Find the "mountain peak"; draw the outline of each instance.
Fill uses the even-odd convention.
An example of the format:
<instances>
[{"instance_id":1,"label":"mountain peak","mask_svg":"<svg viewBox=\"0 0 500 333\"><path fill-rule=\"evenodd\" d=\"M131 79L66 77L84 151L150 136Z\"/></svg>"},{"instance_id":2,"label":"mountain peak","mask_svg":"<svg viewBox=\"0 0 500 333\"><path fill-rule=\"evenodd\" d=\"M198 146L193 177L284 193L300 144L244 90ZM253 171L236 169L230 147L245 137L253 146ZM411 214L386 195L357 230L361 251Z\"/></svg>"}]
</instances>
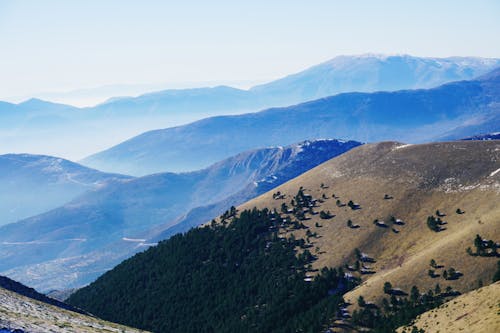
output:
<instances>
[{"instance_id":1,"label":"mountain peak","mask_svg":"<svg viewBox=\"0 0 500 333\"><path fill-rule=\"evenodd\" d=\"M17 105L22 106L34 106L52 104L58 104L52 102L41 100L43 99L35 98L31 98L24 101L17 104Z\"/></svg>"}]
</instances>

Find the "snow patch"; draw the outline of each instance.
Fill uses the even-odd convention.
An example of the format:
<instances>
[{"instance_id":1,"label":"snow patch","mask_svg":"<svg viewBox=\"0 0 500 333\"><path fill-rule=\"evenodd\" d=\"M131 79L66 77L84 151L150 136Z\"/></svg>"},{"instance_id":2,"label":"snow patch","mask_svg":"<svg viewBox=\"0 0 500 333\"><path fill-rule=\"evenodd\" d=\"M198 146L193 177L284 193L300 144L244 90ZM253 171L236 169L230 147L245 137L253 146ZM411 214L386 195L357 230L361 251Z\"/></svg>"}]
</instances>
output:
<instances>
[{"instance_id":1,"label":"snow patch","mask_svg":"<svg viewBox=\"0 0 500 333\"><path fill-rule=\"evenodd\" d=\"M122 239L123 241L132 242L142 243L146 241L146 239L139 239L131 238L123 237Z\"/></svg>"},{"instance_id":2,"label":"snow patch","mask_svg":"<svg viewBox=\"0 0 500 333\"><path fill-rule=\"evenodd\" d=\"M405 145L401 145L394 148L395 150L404 148L410 146L414 145L412 144L403 144Z\"/></svg>"},{"instance_id":3,"label":"snow patch","mask_svg":"<svg viewBox=\"0 0 500 333\"><path fill-rule=\"evenodd\" d=\"M498 173L499 171L500 173L500 168L494 171L490 174L490 177L492 177Z\"/></svg>"},{"instance_id":4,"label":"snow patch","mask_svg":"<svg viewBox=\"0 0 500 333\"><path fill-rule=\"evenodd\" d=\"M145 247L156 246L159 244L155 242L156 243L146 243L142 242L138 244L137 247Z\"/></svg>"}]
</instances>

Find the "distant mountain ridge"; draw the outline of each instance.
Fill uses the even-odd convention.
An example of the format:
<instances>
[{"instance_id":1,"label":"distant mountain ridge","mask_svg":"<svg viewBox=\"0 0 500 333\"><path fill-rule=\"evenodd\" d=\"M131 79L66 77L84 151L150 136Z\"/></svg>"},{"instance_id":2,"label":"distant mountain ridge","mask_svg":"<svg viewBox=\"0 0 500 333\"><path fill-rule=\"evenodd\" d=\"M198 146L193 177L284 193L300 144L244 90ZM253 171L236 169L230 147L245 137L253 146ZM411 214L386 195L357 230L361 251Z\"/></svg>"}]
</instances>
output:
<instances>
[{"instance_id":1,"label":"distant mountain ridge","mask_svg":"<svg viewBox=\"0 0 500 333\"><path fill-rule=\"evenodd\" d=\"M496 133L485 134L477 135L462 139L465 140L500 140L500 132L496 132Z\"/></svg>"},{"instance_id":2,"label":"distant mountain ridge","mask_svg":"<svg viewBox=\"0 0 500 333\"><path fill-rule=\"evenodd\" d=\"M285 106L347 92L363 92L390 91L406 89L413 89L432 88L448 82L460 80L470 80L500 66L500 59L493 59L473 57L460 57L438 58L416 57L408 55L363 54L338 56L332 59L299 72L270 82L252 87L248 90L238 89L226 86L218 86L210 88L173 89L144 94L137 97L123 97L105 102L96 107L106 109L115 105L129 107L135 105L145 104L146 109L159 109L163 100L172 105L189 97L188 102L179 106L193 108L204 105L218 109L239 110L243 107L249 110L272 106ZM162 105L168 109L170 105Z\"/></svg>"},{"instance_id":3,"label":"distant mountain ridge","mask_svg":"<svg viewBox=\"0 0 500 333\"><path fill-rule=\"evenodd\" d=\"M86 158L81 163L104 170L140 175L167 170L197 169L238 152L259 147L280 144L284 145L303 140L324 137L339 137L367 142L394 140L414 143L437 140L454 140L479 133L500 131L500 68L490 73L475 80L453 82L432 89L406 90L391 92L359 93L346 93L284 108L274 108L255 113L232 116L222 116L207 118L187 125L146 132L109 149Z\"/></svg>"},{"instance_id":4,"label":"distant mountain ridge","mask_svg":"<svg viewBox=\"0 0 500 333\"><path fill-rule=\"evenodd\" d=\"M133 177L101 172L64 159L50 156L25 154L7 154L0 156L0 225L12 223L24 218L41 213L59 206L73 199L77 196L89 190L95 189L106 183L125 180Z\"/></svg>"},{"instance_id":5,"label":"distant mountain ridge","mask_svg":"<svg viewBox=\"0 0 500 333\"><path fill-rule=\"evenodd\" d=\"M362 55L358 56L340 56L292 75L246 90L223 86L188 89L172 89L154 92L135 97L114 98L93 107L79 108L34 99L21 104L0 103L0 139L9 149L0 152L28 152L62 156L73 159L78 159L109 147L138 134L154 129L176 126L207 117L228 114L240 114L272 107L281 107L346 92L370 92L386 90L429 88L457 80L470 80L500 66L500 60L468 57L436 58L424 58L405 55ZM163 169L158 171L185 171L197 169Z\"/></svg>"},{"instance_id":6,"label":"distant mountain ridge","mask_svg":"<svg viewBox=\"0 0 500 333\"><path fill-rule=\"evenodd\" d=\"M347 92L364 92L391 91L407 89L418 89L433 88L451 81L470 80L500 66L500 62L496 59L491 59L468 57L433 58L429 57L416 57L407 55L363 54L339 56L301 72L264 84L253 87L250 91L271 93L282 95L287 94L290 99L298 103Z\"/></svg>"},{"instance_id":7,"label":"distant mountain ridge","mask_svg":"<svg viewBox=\"0 0 500 333\"><path fill-rule=\"evenodd\" d=\"M361 144L354 141L325 140L305 141L286 147L276 147L247 151L217 163L205 169L189 173L161 173L124 181L111 183L93 191L89 191L59 208L0 228L0 270L9 276L43 290L63 289L82 286L128 256L147 247L160 239L169 237L177 224L183 221L182 230L203 223L226 210L226 204L236 205L267 191L327 160ZM192 210L207 205L214 205L209 209L199 208L200 214L186 222L183 216Z\"/></svg>"}]
</instances>

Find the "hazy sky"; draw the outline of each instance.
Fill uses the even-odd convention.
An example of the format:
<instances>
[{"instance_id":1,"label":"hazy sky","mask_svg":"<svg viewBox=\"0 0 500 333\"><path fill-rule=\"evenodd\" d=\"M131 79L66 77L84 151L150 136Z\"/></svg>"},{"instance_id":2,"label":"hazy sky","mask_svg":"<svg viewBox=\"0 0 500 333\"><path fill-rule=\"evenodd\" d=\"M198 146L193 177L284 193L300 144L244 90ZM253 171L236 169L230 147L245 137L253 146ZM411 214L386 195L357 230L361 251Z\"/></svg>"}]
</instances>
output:
<instances>
[{"instance_id":1,"label":"hazy sky","mask_svg":"<svg viewBox=\"0 0 500 333\"><path fill-rule=\"evenodd\" d=\"M341 54L378 53L406 53L419 56L467 56L500 57L500 0L450 1L372 1L257 0L247 1L123 1L84 0L80 1L54 0L14 1L0 0L0 100L8 100L15 96L29 96L40 92L63 91L113 84L150 84L167 83L173 86L183 83L225 81L265 81L298 71Z\"/></svg>"}]
</instances>

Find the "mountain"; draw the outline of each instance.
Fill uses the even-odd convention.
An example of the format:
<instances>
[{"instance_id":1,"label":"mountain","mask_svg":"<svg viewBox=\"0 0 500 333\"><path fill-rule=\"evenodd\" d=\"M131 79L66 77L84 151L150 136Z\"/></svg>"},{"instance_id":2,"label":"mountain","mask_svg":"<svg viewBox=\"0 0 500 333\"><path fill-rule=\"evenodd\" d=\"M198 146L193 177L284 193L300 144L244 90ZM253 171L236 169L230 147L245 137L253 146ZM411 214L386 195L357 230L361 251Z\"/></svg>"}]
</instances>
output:
<instances>
[{"instance_id":1,"label":"mountain","mask_svg":"<svg viewBox=\"0 0 500 333\"><path fill-rule=\"evenodd\" d=\"M101 332L105 331L116 332L144 332L138 330L108 322L87 314L69 305L49 298L26 286L4 277L0 277L0 332L5 333L58 332Z\"/></svg>"},{"instance_id":2,"label":"mountain","mask_svg":"<svg viewBox=\"0 0 500 333\"><path fill-rule=\"evenodd\" d=\"M32 153L54 155L76 160L115 145L129 138L153 129L177 126L207 117L228 114L239 114L261 110L266 108L290 105L345 92L369 92L385 90L428 88L456 80L469 80L500 66L500 59L468 58L422 58L405 55L384 56L380 55L362 55L358 56L341 56L287 77L245 90L224 86L184 89L171 89L130 97L114 97L103 103L90 107L80 108L33 99L23 103L15 104L0 102L0 141L5 144L0 149L0 153ZM157 172L195 170L211 163L180 169L155 168ZM244 148L247 149L268 146L272 143ZM289 144L302 139L295 139L284 144ZM243 150L231 152L227 157Z\"/></svg>"},{"instance_id":3,"label":"mountain","mask_svg":"<svg viewBox=\"0 0 500 333\"><path fill-rule=\"evenodd\" d=\"M360 93L346 93L285 108L275 108L256 113L233 116L223 116L208 118L187 125L144 133L109 149L86 158L81 163L103 170L141 175L166 170L182 170L199 168L243 150L272 145L284 145L302 140L325 137L337 137L368 142L388 140L397 140L411 143L435 140L452 140L480 133L498 131L500 127L500 69L476 80L455 82L427 90L408 90L392 92Z\"/></svg>"},{"instance_id":4,"label":"mountain","mask_svg":"<svg viewBox=\"0 0 500 333\"><path fill-rule=\"evenodd\" d=\"M77 112L78 108L68 105L49 102L34 98L33 98L17 104L2 102L1 101L0 108L2 120L2 128L7 128L12 124L8 121L17 121L19 126L23 126L27 127L32 126L37 122L44 119L50 119L53 121L68 114L73 115Z\"/></svg>"},{"instance_id":5,"label":"mountain","mask_svg":"<svg viewBox=\"0 0 500 333\"><path fill-rule=\"evenodd\" d=\"M429 333L448 333L460 331L479 333L487 333L498 332L500 329L500 323L498 309L498 299L500 299L500 281L488 286L469 292L454 299L444 304L417 317L416 322L412 325ZM396 333L403 333L405 328L399 328ZM412 327L406 327L410 330Z\"/></svg>"},{"instance_id":6,"label":"mountain","mask_svg":"<svg viewBox=\"0 0 500 333\"><path fill-rule=\"evenodd\" d=\"M434 58L424 58L405 55L388 55L366 54L365 55L339 56L328 61L280 79L245 90L222 86L210 88L172 89L131 97L115 98L98 106L101 111L125 113L129 111L136 112L139 107L146 113L157 112L193 112L193 110L238 112L255 110L266 107L290 105L346 92L362 92L387 91L407 89L432 88L448 82L460 80L470 80L500 66L500 59L492 59L468 57Z\"/></svg>"},{"instance_id":7,"label":"mountain","mask_svg":"<svg viewBox=\"0 0 500 333\"><path fill-rule=\"evenodd\" d=\"M73 199L84 192L95 189L107 183L125 180L132 177L122 175L105 173L85 167L67 160L50 156L23 154L0 155L0 225L11 223L46 211L57 207Z\"/></svg>"},{"instance_id":8,"label":"mountain","mask_svg":"<svg viewBox=\"0 0 500 333\"><path fill-rule=\"evenodd\" d=\"M302 256L297 257L294 249L295 241L277 238L269 229L272 218L268 211L253 210L241 213L239 217L232 217L229 229L221 224L192 230L185 234L180 234L154 247L127 260L89 286L79 290L68 299L69 303L82 307L107 319L158 332L218 332L222 333L239 332L322 332L327 319L338 310L341 302L341 292L352 288L353 284L336 270L322 270L322 276L311 281L307 280L305 273L307 262Z\"/></svg>"},{"instance_id":9,"label":"mountain","mask_svg":"<svg viewBox=\"0 0 500 333\"><path fill-rule=\"evenodd\" d=\"M179 227L185 231L191 226L203 223L226 210L228 206L240 204L279 185L319 164L361 144L355 141L317 140L304 142L286 147L275 147L244 152L199 171L179 174L163 173L107 184L93 191L89 191L60 207L39 215L0 228L0 270L9 276L34 286L41 290L63 289L80 286L89 282L128 256L172 235L173 227L184 220L184 215L195 209L202 212ZM205 211L205 205L214 205L212 209Z\"/></svg>"},{"instance_id":10,"label":"mountain","mask_svg":"<svg viewBox=\"0 0 500 333\"><path fill-rule=\"evenodd\" d=\"M500 60L468 57L430 58L415 57L407 55L395 55L365 54L350 56L339 56L301 72L264 84L251 88L252 92L274 96L278 99L287 100L288 104L312 100L346 92L368 92L431 88L453 81L466 80L471 80L495 68L500 66Z\"/></svg>"},{"instance_id":11,"label":"mountain","mask_svg":"<svg viewBox=\"0 0 500 333\"><path fill-rule=\"evenodd\" d=\"M153 330L187 332L196 330L217 331L323 331L340 327L372 328L374 332L387 332L410 323L415 316L439 305L458 295L491 283L498 268L500 241L498 222L500 215L500 141L461 141L414 145L391 142L363 145L332 159L248 202L203 227L173 237L125 261L70 297L70 303L107 318ZM131 316L135 311L154 312L156 320L149 321ZM153 303L149 302L157 294L164 296ZM492 292L487 300L497 302ZM343 294L346 304L337 297Z\"/></svg>"},{"instance_id":12,"label":"mountain","mask_svg":"<svg viewBox=\"0 0 500 333\"><path fill-rule=\"evenodd\" d=\"M285 195L285 201L273 200L272 193L267 193L243 205L240 209L259 207L279 208L282 202L289 203L301 186L316 199L324 193L331 196L314 211L329 211L333 218L326 221L313 214L304 224L319 236L312 241L317 259L313 264L313 268L344 266L355 267L356 259L369 257L374 259L366 262L355 272L350 273L363 279L363 284L344 295L345 300L353 305L351 310L359 308L357 300L362 295L367 302L381 303L385 281L409 294L412 286L417 286L420 291L434 290L436 284L440 284L443 291L448 287L453 291L468 292L482 283L489 284L495 271L498 259L493 255L477 256L467 254L467 248L475 249L474 240L478 234L485 240L500 241L500 230L498 226L499 208L497 204L500 194L498 187L500 183L500 141L459 141L453 142L413 145L387 142L362 146L327 162L275 189ZM442 216L442 231L436 232L430 229L427 222L429 216L437 217L437 210ZM350 200L361 206L352 209L347 206L338 207L337 200L346 205ZM458 270L458 275L445 279L443 271ZM436 261L436 269L429 265L432 258ZM301 237L305 231L295 232L296 237ZM328 189L321 188L322 181ZM351 219L351 228L346 224ZM432 277L428 270L434 270Z\"/></svg>"},{"instance_id":13,"label":"mountain","mask_svg":"<svg viewBox=\"0 0 500 333\"><path fill-rule=\"evenodd\" d=\"M493 133L477 135L462 139L465 140L500 140L500 132L495 132L497 133Z\"/></svg>"}]
</instances>

